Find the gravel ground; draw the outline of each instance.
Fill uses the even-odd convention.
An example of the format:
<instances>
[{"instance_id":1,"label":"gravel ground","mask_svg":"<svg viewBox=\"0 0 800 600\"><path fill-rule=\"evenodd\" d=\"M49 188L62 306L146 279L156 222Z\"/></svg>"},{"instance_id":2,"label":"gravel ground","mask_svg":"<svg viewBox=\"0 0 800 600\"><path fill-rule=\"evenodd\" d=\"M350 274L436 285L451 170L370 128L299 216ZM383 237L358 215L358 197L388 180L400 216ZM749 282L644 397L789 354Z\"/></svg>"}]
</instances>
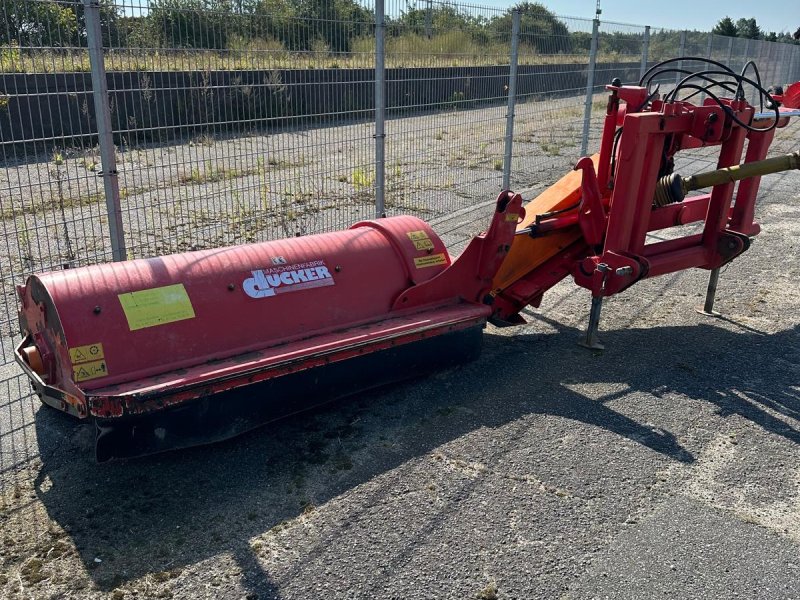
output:
<instances>
[{"instance_id":1,"label":"gravel ground","mask_svg":"<svg viewBox=\"0 0 800 600\"><path fill-rule=\"evenodd\" d=\"M689 271L646 281L606 302L600 329L607 351L593 354L575 345L588 313L589 294L566 280L546 295L541 309L525 313L530 324L510 329L487 328L483 357L468 365L332 405L326 409L279 422L225 443L122 463L95 465L91 460L91 430L56 412L37 408L15 383L0 391L3 439L0 521L0 593L7 598L539 598L800 598L800 248L800 171L765 179L758 214L763 230L750 251L723 271L716 305L725 318L709 320L693 311L704 297L707 272ZM436 220L434 227L455 250L487 223L487 203ZM780 132L772 153L796 150L800 129L797 124ZM708 168L708 154L678 166L686 172Z\"/></svg>"}]
</instances>

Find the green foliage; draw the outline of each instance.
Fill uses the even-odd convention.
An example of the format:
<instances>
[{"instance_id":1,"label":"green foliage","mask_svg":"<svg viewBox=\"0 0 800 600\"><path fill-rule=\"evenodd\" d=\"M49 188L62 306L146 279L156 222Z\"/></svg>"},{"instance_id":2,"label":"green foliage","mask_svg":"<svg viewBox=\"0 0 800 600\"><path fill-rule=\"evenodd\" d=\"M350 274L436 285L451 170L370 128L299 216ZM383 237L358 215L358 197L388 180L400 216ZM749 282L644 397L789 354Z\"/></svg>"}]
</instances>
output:
<instances>
[{"instance_id":1,"label":"green foliage","mask_svg":"<svg viewBox=\"0 0 800 600\"><path fill-rule=\"evenodd\" d=\"M0 30L0 45L15 45L33 47L55 47L60 48L86 45L86 27L83 2L66 3L55 0L0 0L0 18L5 24ZM100 0L101 28L104 35L104 42L108 44L115 39L118 11L112 0Z\"/></svg>"},{"instance_id":2,"label":"green foliage","mask_svg":"<svg viewBox=\"0 0 800 600\"><path fill-rule=\"evenodd\" d=\"M231 14L231 5L225 0L154 0L150 7L150 18L154 31L158 32L158 42L165 47L194 48L226 48Z\"/></svg>"},{"instance_id":3,"label":"green foliage","mask_svg":"<svg viewBox=\"0 0 800 600\"><path fill-rule=\"evenodd\" d=\"M759 39L763 36L760 28L757 24L755 18L739 18L736 23L736 36L742 38L755 39Z\"/></svg>"},{"instance_id":4,"label":"green foliage","mask_svg":"<svg viewBox=\"0 0 800 600\"><path fill-rule=\"evenodd\" d=\"M730 17L726 16L718 22L712 30L712 33L718 35L732 37L737 37L737 30L736 26Z\"/></svg>"},{"instance_id":5,"label":"green foliage","mask_svg":"<svg viewBox=\"0 0 800 600\"><path fill-rule=\"evenodd\" d=\"M366 35L374 19L372 13L352 0L289 0L294 7L295 14L302 20L293 27L295 39L281 40L291 49L313 50L316 41L320 39L331 52L350 52L353 38Z\"/></svg>"},{"instance_id":6,"label":"green foliage","mask_svg":"<svg viewBox=\"0 0 800 600\"><path fill-rule=\"evenodd\" d=\"M33 2L29 0L2 0L0 7L0 14L5 24L0 30L0 43L24 46L41 46L60 47L72 45L76 39L78 28L76 16L71 8L63 7L53 0L48 0Z\"/></svg>"},{"instance_id":7,"label":"green foliage","mask_svg":"<svg viewBox=\"0 0 800 600\"><path fill-rule=\"evenodd\" d=\"M485 29L486 22L485 18L460 11L458 7L444 4L432 5L430 9L412 7L402 12L400 18L390 24L390 34L397 35L411 33L428 37L446 32L459 31L468 33L472 36L485 38Z\"/></svg>"},{"instance_id":8,"label":"green foliage","mask_svg":"<svg viewBox=\"0 0 800 600\"><path fill-rule=\"evenodd\" d=\"M251 41L279 42L284 48L294 51L350 52L352 39L368 34L373 20L372 13L353 0L236 0L154 0L148 17L151 32L155 33L160 44L166 47L228 49L232 40L239 48L248 47Z\"/></svg>"},{"instance_id":9,"label":"green foliage","mask_svg":"<svg viewBox=\"0 0 800 600\"><path fill-rule=\"evenodd\" d=\"M541 53L553 54L573 52L573 38L564 22L560 20L551 12L541 4L528 2L522 2L510 9L501 17L493 19L488 26L489 31L501 39L509 39L512 27L512 18L513 10L518 10L520 14L520 36L521 44L531 46Z\"/></svg>"}]
</instances>

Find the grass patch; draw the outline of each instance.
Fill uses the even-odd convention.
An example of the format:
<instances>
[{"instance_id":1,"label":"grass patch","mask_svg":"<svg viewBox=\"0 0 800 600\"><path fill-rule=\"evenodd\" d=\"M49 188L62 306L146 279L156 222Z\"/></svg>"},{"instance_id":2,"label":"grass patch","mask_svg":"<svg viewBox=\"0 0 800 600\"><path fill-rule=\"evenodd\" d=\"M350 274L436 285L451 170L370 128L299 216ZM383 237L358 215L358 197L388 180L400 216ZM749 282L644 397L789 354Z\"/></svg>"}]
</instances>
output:
<instances>
[{"instance_id":1,"label":"grass patch","mask_svg":"<svg viewBox=\"0 0 800 600\"><path fill-rule=\"evenodd\" d=\"M105 71L171 71L254 70L339 68L373 68L375 41L371 36L353 39L351 52L332 52L323 47L308 51L289 52L279 43L262 48L253 46L258 40L245 45L235 44L230 49L116 48L105 54ZM414 34L386 37L386 67L449 66L489 66L509 64L510 49L507 42L479 42L460 31L449 31L430 37ZM43 49L0 46L0 73L36 73L91 72L88 50L82 48ZM581 52L552 54L540 53L533 47L524 43L519 46L519 65L558 64L586 64L588 52ZM598 62L639 62L639 58L612 52L599 52Z\"/></svg>"}]
</instances>

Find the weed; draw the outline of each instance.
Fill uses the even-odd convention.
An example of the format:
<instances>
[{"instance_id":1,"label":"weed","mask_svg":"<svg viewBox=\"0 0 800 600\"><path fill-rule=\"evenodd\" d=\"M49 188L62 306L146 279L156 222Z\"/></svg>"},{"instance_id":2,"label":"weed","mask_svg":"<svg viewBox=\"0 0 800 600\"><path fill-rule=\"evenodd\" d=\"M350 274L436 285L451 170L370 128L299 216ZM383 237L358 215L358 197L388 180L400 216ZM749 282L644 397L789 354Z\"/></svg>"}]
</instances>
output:
<instances>
[{"instance_id":1,"label":"weed","mask_svg":"<svg viewBox=\"0 0 800 600\"><path fill-rule=\"evenodd\" d=\"M498 596L498 587L495 581L492 581L486 585L475 597L479 600L497 600Z\"/></svg>"},{"instance_id":2,"label":"weed","mask_svg":"<svg viewBox=\"0 0 800 600\"><path fill-rule=\"evenodd\" d=\"M359 167L353 170L351 179L354 186L359 190L373 186L374 179L374 175Z\"/></svg>"},{"instance_id":3,"label":"weed","mask_svg":"<svg viewBox=\"0 0 800 600\"><path fill-rule=\"evenodd\" d=\"M502 171L503 169L503 160L499 159L497 159L493 161L493 169L496 171Z\"/></svg>"},{"instance_id":4,"label":"weed","mask_svg":"<svg viewBox=\"0 0 800 600\"><path fill-rule=\"evenodd\" d=\"M19 232L18 237L19 246L25 251L21 256L24 270L32 270L35 264L32 247L31 239L27 228L24 228Z\"/></svg>"},{"instance_id":5,"label":"weed","mask_svg":"<svg viewBox=\"0 0 800 600\"><path fill-rule=\"evenodd\" d=\"M540 147L544 153L550 156L560 156L562 147L562 145L557 143L553 141L544 141L539 143Z\"/></svg>"},{"instance_id":6,"label":"weed","mask_svg":"<svg viewBox=\"0 0 800 600\"><path fill-rule=\"evenodd\" d=\"M20 572L21 577L29 584L39 583L48 577L43 571L43 561L37 558L31 558L25 563L23 565Z\"/></svg>"},{"instance_id":7,"label":"weed","mask_svg":"<svg viewBox=\"0 0 800 600\"><path fill-rule=\"evenodd\" d=\"M342 453L338 453L332 458L331 462L331 466L333 471L342 471L351 470L353 467L353 463L350 457L346 454Z\"/></svg>"},{"instance_id":8,"label":"weed","mask_svg":"<svg viewBox=\"0 0 800 600\"><path fill-rule=\"evenodd\" d=\"M60 152L55 151L52 158L54 167L50 169L50 173L56 184L58 204L61 213L66 253L59 251L59 254L66 257L67 263L63 265L66 268L71 267L76 257L72 249L72 245L69 234L67 223L64 190L64 182L66 174L62 168L64 165L64 157ZM56 242L60 242L58 236Z\"/></svg>"}]
</instances>

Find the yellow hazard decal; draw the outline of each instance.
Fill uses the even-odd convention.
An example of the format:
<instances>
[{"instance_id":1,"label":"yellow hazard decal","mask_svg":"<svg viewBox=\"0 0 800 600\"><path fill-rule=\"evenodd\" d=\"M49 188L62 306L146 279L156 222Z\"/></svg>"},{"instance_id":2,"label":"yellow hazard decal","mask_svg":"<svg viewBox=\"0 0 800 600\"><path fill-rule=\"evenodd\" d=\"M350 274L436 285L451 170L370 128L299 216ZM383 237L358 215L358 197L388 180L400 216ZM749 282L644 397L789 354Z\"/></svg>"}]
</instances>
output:
<instances>
[{"instance_id":1,"label":"yellow hazard decal","mask_svg":"<svg viewBox=\"0 0 800 600\"><path fill-rule=\"evenodd\" d=\"M433 243L425 231L420 230L416 231L407 232L407 234L417 250L432 250L434 247Z\"/></svg>"},{"instance_id":2,"label":"yellow hazard decal","mask_svg":"<svg viewBox=\"0 0 800 600\"><path fill-rule=\"evenodd\" d=\"M128 322L131 331L170 323L195 317L193 307L183 284L175 284L167 286L120 294L118 296Z\"/></svg>"},{"instance_id":3,"label":"yellow hazard decal","mask_svg":"<svg viewBox=\"0 0 800 600\"><path fill-rule=\"evenodd\" d=\"M516 223L519 219L519 214L517 213L507 213L505 218L506 222L514 222Z\"/></svg>"},{"instance_id":4,"label":"yellow hazard decal","mask_svg":"<svg viewBox=\"0 0 800 600\"><path fill-rule=\"evenodd\" d=\"M73 379L77 382L81 382L106 376L108 375L106 363L103 359L97 361L76 365L73 368Z\"/></svg>"},{"instance_id":5,"label":"yellow hazard decal","mask_svg":"<svg viewBox=\"0 0 800 600\"><path fill-rule=\"evenodd\" d=\"M446 264L447 260L443 253L436 254L422 257L415 258L414 261L416 268L422 268L439 265Z\"/></svg>"},{"instance_id":6,"label":"yellow hazard decal","mask_svg":"<svg viewBox=\"0 0 800 600\"><path fill-rule=\"evenodd\" d=\"M73 365L93 361L104 359L104 353L102 343L96 343L87 345L70 348L69 351L70 358Z\"/></svg>"}]
</instances>

